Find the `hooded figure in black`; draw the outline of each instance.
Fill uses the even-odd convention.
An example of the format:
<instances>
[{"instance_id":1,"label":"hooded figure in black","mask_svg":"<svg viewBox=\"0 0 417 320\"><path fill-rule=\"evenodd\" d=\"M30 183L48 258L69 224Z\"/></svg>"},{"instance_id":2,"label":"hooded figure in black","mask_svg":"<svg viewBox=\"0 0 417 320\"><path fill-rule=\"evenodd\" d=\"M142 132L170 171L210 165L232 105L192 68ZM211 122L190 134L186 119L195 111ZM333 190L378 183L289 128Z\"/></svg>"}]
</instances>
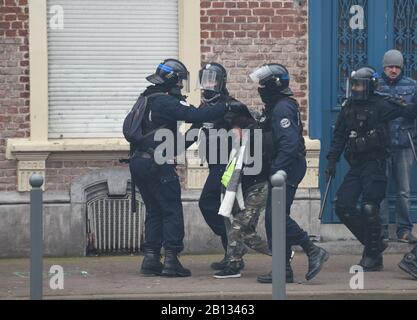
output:
<instances>
[{"instance_id":1,"label":"hooded figure in black","mask_svg":"<svg viewBox=\"0 0 417 320\"><path fill-rule=\"evenodd\" d=\"M353 72L349 79L347 97L337 118L330 150L327 155L328 162L326 171L327 181L336 174L336 165L343 151L350 168L337 192L337 198L335 204L335 211L339 218L364 246L363 256L359 264L363 267L364 271L379 271L383 269L383 258L382 253L388 245L382 241L381 232L381 220L379 212L380 203L384 199L387 185L386 168L386 159L389 155L390 140L388 122L398 117L415 118L417 114L417 109L415 105L407 105L374 93L378 85L378 76L374 69L369 67L364 67ZM356 205L361 198L360 209Z\"/></svg>"},{"instance_id":2,"label":"hooded figure in black","mask_svg":"<svg viewBox=\"0 0 417 320\"><path fill-rule=\"evenodd\" d=\"M148 98L147 108L142 123L142 130L145 137L140 144L134 146L133 154L130 161L130 169L134 182L138 187L146 208L145 233L144 251L145 255L140 272L146 276L160 275L170 277L184 277L192 275L190 271L182 266L177 256L184 248L183 240L184 232L183 209L181 199L181 189L173 158L161 165L156 164L154 150L163 142L155 141L154 136L149 134L159 128L169 129L174 137L173 145L177 145L177 121L185 121L191 123L209 121L222 117L227 111L225 104L215 104L211 108L201 109L188 105L181 93L184 83L189 80L189 75L185 66L179 61L175 59L168 59L158 65L155 74L148 76L147 80L152 83L142 94ZM160 260L161 247L165 248L165 259L163 265Z\"/></svg>"},{"instance_id":3,"label":"hooded figure in black","mask_svg":"<svg viewBox=\"0 0 417 320\"><path fill-rule=\"evenodd\" d=\"M205 220L213 232L221 238L222 243L225 253L227 249L227 233L223 217L218 214L221 202L221 192L222 190L221 179L227 166L229 154L232 148L232 135L230 135L232 127L231 122L238 115L247 117L251 117L247 110L247 107L240 102L230 96L226 87L227 77L227 73L224 67L217 63L208 63L199 71L199 81L202 94L202 102L199 109L204 110L210 110L215 106L221 104L227 105L229 112L225 115L204 123L195 123L192 128L200 128L199 146L200 156L207 161L209 169L209 174L203 188L199 203L199 207ZM220 262L215 262L211 264L211 268L215 270L223 270L227 265L226 253L225 256ZM220 134L218 130L223 131L224 135Z\"/></svg>"},{"instance_id":4,"label":"hooded figure in black","mask_svg":"<svg viewBox=\"0 0 417 320\"><path fill-rule=\"evenodd\" d=\"M289 73L283 65L277 64L268 64L259 68L250 75L251 79L259 85L258 91L265 106L265 120L263 124L263 143L265 152L269 165L269 176L273 175L279 170L285 171L287 175L286 186L286 279L287 283L293 282L293 273L290 263L291 254L293 245L300 245L307 254L309 264L306 279L310 280L319 273L324 263L328 258L328 253L323 249L313 244L308 235L289 215L296 191L306 172L305 145L303 134L303 127L297 101L291 97L293 94L289 87ZM270 250L272 251L272 231L271 184L269 183L267 204L265 214L266 233ZM272 283L272 275L269 273L258 277L258 283Z\"/></svg>"}]
</instances>

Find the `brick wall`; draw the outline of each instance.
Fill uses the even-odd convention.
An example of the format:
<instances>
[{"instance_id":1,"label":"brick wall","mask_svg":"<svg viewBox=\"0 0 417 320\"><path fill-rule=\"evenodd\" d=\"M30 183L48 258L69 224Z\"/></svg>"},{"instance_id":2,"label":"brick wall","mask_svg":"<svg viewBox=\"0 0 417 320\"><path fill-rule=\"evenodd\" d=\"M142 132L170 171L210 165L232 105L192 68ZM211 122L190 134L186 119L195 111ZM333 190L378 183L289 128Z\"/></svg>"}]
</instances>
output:
<instances>
[{"instance_id":1,"label":"brick wall","mask_svg":"<svg viewBox=\"0 0 417 320\"><path fill-rule=\"evenodd\" d=\"M121 165L118 160L114 161L103 161L93 160L86 161L76 160L78 161L69 160L67 161L46 161L46 180L47 184L46 187L48 191L57 191L68 190L70 185L73 180L89 173L90 171L100 169L106 168L127 167L127 165ZM178 166L177 171L180 177L180 181L183 187L185 187L186 171L183 166Z\"/></svg>"},{"instance_id":2,"label":"brick wall","mask_svg":"<svg viewBox=\"0 0 417 320\"><path fill-rule=\"evenodd\" d=\"M201 2L201 44L203 62L218 62L223 64L229 72L228 88L232 95L249 105L260 108L262 104L257 94L256 87L247 76L253 69L265 63L274 62L281 63L288 67L291 77L290 86L300 104L303 120L307 129L307 68L307 4L306 0L300 7L294 7L293 0L281 1L235 1L231 0L223 1L202 1Z\"/></svg>"},{"instance_id":3,"label":"brick wall","mask_svg":"<svg viewBox=\"0 0 417 320\"><path fill-rule=\"evenodd\" d=\"M256 92L256 86L250 82L247 76L253 69L267 62L279 62L288 66L291 76L291 86L301 106L304 121L307 116L307 6L305 3L301 8L293 8L293 1L209 1L201 0L201 45L203 62L214 61L222 63L229 71L228 88L235 97L252 106L260 107L261 103ZM17 190L16 162L4 159L7 138L26 138L30 136L29 95L28 10L27 0L0 0L0 191L13 191ZM46 161L46 189L52 191L67 190L72 180L92 170L96 169L120 166L117 161ZM183 184L185 177L185 168L179 168Z\"/></svg>"},{"instance_id":4,"label":"brick wall","mask_svg":"<svg viewBox=\"0 0 417 320\"><path fill-rule=\"evenodd\" d=\"M30 138L29 62L28 23L29 16L27 0L0 0L0 191L17 191L16 161L5 160L6 143L8 138ZM95 169L122 166L116 161L46 161L46 191L68 190L71 181Z\"/></svg>"},{"instance_id":5,"label":"brick wall","mask_svg":"<svg viewBox=\"0 0 417 320\"><path fill-rule=\"evenodd\" d=\"M5 156L6 142L8 138L22 138L29 137L30 133L29 98L29 71L28 26L28 9L27 0L0 0L0 191L13 191L17 189L16 168L16 161L5 160Z\"/></svg>"}]
</instances>

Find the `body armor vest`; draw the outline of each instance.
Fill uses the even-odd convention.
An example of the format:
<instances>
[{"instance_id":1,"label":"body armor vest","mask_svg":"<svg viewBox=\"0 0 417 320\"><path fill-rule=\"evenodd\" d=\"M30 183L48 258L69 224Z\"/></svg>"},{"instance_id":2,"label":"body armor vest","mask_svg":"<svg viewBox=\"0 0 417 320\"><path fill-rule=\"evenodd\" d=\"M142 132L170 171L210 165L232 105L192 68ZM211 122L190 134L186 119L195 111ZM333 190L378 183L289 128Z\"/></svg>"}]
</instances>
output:
<instances>
[{"instance_id":1,"label":"body armor vest","mask_svg":"<svg viewBox=\"0 0 417 320\"><path fill-rule=\"evenodd\" d=\"M348 137L346 151L346 157L349 162L356 160L368 160L387 157L389 145L389 138L388 127L386 123L380 123L378 120L378 105L371 103L360 105L348 102L345 116L346 116L347 131Z\"/></svg>"},{"instance_id":2,"label":"body armor vest","mask_svg":"<svg viewBox=\"0 0 417 320\"><path fill-rule=\"evenodd\" d=\"M272 113L272 109L276 107L276 103L267 113L263 113L259 121L259 125L262 130L262 149L263 155L267 160L268 163L271 163L278 155L278 149L277 140L273 133L271 121L272 121L272 117L269 115ZM286 97L282 99L289 99L293 103L297 104L297 126L299 130L299 139L300 143L297 158L304 158L306 155L306 151L305 142L303 134L303 125L301 119L301 115L298 108L298 102L294 99L290 97Z\"/></svg>"}]
</instances>

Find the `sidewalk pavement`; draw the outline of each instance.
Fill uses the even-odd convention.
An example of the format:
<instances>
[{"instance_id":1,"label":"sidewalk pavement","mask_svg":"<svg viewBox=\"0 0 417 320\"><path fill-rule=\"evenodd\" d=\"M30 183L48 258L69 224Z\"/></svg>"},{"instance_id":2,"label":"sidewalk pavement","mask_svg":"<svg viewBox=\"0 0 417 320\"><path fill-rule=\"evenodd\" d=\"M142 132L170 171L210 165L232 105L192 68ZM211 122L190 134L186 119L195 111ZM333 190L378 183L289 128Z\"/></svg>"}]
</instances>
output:
<instances>
[{"instance_id":1,"label":"sidewalk pavement","mask_svg":"<svg viewBox=\"0 0 417 320\"><path fill-rule=\"evenodd\" d=\"M271 299L272 285L256 283L256 276L271 270L271 257L257 254L247 254L245 258L245 267L240 278L218 280L212 277L214 272L209 266L211 262L220 260L222 255L195 255L181 256L182 264L192 270L192 277L184 278L142 277L138 272L138 266L143 257L136 256L58 258L44 258L44 299L136 299L161 300L194 299L203 300L240 299L244 300ZM304 278L307 266L306 255L297 251L292 264L296 283L287 285L287 299L417 299L417 282L397 267L404 254L387 254L384 259L384 272L364 273L364 290L351 290L349 284L353 275L349 273L350 268L360 260L360 255L332 255L320 274L308 283ZM0 259L0 299L29 299L29 259ZM64 270L64 290L51 290L47 273L52 265L61 265Z\"/></svg>"}]
</instances>

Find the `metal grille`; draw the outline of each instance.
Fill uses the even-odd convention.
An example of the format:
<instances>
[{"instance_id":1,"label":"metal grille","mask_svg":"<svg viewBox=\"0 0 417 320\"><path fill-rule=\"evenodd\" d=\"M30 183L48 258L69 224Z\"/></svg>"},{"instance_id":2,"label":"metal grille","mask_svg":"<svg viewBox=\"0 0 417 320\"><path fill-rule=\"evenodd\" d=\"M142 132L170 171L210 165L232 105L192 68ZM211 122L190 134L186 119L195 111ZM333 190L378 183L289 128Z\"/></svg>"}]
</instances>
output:
<instances>
[{"instance_id":1,"label":"metal grille","mask_svg":"<svg viewBox=\"0 0 417 320\"><path fill-rule=\"evenodd\" d=\"M405 75L417 79L417 6L417 0L396 0L394 3L395 10L394 17L394 47L403 53L405 61Z\"/></svg>"},{"instance_id":2,"label":"metal grille","mask_svg":"<svg viewBox=\"0 0 417 320\"><path fill-rule=\"evenodd\" d=\"M338 60L338 105L340 105L345 96L346 90L346 80L352 71L359 67L363 66L367 64L368 57L367 53L368 49L368 27L366 23L368 20L368 0L339 0L338 11ZM351 15L350 10L353 5L360 5L364 10L364 29L357 29L353 30L350 26Z\"/></svg>"},{"instance_id":3,"label":"metal grille","mask_svg":"<svg viewBox=\"0 0 417 320\"><path fill-rule=\"evenodd\" d=\"M139 253L141 245L143 241L145 212L145 205L141 202L137 202L137 213L131 213L131 202L130 198L118 199L102 198L90 201L87 205L87 232L88 238L87 255L104 254L130 254Z\"/></svg>"}]
</instances>

